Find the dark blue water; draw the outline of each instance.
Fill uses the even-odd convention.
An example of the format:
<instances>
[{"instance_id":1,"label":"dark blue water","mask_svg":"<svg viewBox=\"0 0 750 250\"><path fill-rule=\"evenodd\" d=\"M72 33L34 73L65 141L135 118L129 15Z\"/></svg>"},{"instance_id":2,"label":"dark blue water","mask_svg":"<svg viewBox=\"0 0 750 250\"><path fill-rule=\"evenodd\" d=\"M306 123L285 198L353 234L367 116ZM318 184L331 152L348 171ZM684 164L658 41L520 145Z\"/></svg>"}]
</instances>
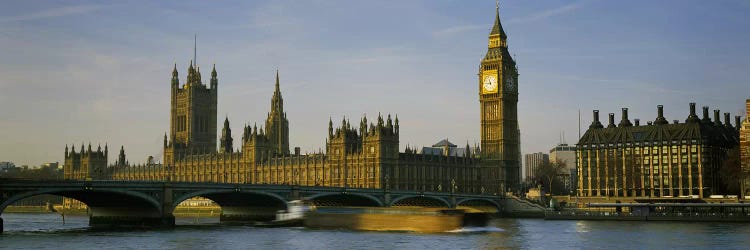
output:
<instances>
[{"instance_id":1,"label":"dark blue water","mask_svg":"<svg viewBox=\"0 0 750 250\"><path fill-rule=\"evenodd\" d=\"M491 222L491 227L460 230L456 232L436 234L396 233L312 230L300 228L256 228L244 226L221 225L216 218L177 218L178 226L173 229L153 230L137 230L97 231L88 229L88 217L67 216L65 225L58 214L12 214L8 213L1 215L5 221L5 231L0 237L0 249L494 249L498 248L511 249L668 249L676 248L693 249L750 249L750 223L693 223L671 222L609 222L587 221L547 221L536 219L496 219Z\"/></svg>"}]
</instances>

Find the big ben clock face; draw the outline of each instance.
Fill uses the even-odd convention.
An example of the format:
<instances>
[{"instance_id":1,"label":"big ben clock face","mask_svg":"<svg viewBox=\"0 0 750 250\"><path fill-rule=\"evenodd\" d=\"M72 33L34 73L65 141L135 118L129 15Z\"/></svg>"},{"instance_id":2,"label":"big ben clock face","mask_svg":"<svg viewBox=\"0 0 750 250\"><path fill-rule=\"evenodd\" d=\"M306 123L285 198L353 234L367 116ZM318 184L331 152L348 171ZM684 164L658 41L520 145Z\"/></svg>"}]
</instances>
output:
<instances>
[{"instance_id":1,"label":"big ben clock face","mask_svg":"<svg viewBox=\"0 0 750 250\"><path fill-rule=\"evenodd\" d=\"M514 77L508 76L510 77L506 77L506 89L510 91L513 91L515 87L515 82L513 78Z\"/></svg>"},{"instance_id":2,"label":"big ben clock face","mask_svg":"<svg viewBox=\"0 0 750 250\"><path fill-rule=\"evenodd\" d=\"M482 82L482 93L485 94L493 93L497 93L498 89L498 81L496 72L490 71L483 73Z\"/></svg>"}]
</instances>

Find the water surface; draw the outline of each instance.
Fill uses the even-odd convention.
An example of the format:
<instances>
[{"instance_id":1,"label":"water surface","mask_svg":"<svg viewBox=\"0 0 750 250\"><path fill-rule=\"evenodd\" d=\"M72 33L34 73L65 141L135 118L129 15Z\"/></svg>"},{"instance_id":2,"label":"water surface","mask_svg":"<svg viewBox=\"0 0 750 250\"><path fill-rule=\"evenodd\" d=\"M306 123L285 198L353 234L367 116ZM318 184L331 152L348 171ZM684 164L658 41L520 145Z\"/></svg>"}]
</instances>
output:
<instances>
[{"instance_id":1,"label":"water surface","mask_svg":"<svg viewBox=\"0 0 750 250\"><path fill-rule=\"evenodd\" d=\"M67 216L64 225L60 216L55 214L7 214L1 215L5 222L5 232L0 235L0 249L497 249L657 249L673 248L696 249L747 249L750 244L750 223L699 223L677 222L559 221L546 221L538 219L494 219L487 228L470 228L440 234L394 233L316 230L298 228L257 228L239 225L220 225L217 218L177 218L178 226L172 229L146 230L93 230L88 227L88 218L84 216Z\"/></svg>"}]
</instances>

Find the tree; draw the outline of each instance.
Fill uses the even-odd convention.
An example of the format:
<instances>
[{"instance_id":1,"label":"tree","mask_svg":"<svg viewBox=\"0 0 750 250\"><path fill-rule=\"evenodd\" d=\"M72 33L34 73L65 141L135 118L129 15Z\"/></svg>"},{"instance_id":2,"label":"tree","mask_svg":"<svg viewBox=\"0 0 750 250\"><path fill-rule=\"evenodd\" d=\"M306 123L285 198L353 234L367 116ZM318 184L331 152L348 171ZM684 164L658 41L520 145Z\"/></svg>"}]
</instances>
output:
<instances>
[{"instance_id":1,"label":"tree","mask_svg":"<svg viewBox=\"0 0 750 250\"><path fill-rule=\"evenodd\" d=\"M552 162L546 162L539 166L537 174L537 178L542 182L546 181L546 185L548 188L550 194L553 194L553 188L552 188L554 180L566 169L567 164L563 161L558 161Z\"/></svg>"},{"instance_id":2,"label":"tree","mask_svg":"<svg viewBox=\"0 0 750 250\"><path fill-rule=\"evenodd\" d=\"M737 194L742 195L743 191L742 183L750 174L747 170L742 168L741 164L739 147L735 147L727 150L727 155L723 162L722 167L719 172L720 177L724 185L725 190L727 194Z\"/></svg>"}]
</instances>

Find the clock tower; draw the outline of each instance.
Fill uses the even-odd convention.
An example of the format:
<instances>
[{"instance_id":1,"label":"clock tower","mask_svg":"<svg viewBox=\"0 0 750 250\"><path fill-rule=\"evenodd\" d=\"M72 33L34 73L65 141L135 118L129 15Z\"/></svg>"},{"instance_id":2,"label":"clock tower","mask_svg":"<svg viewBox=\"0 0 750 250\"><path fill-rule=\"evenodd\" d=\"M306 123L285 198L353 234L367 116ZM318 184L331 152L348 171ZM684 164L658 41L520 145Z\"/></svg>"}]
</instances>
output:
<instances>
[{"instance_id":1,"label":"clock tower","mask_svg":"<svg viewBox=\"0 0 750 250\"><path fill-rule=\"evenodd\" d=\"M498 192L503 192L513 187L520 182L520 133L517 117L518 89L518 73L516 65L508 50L507 43L507 37L500 22L499 13L499 6L496 6L496 15L494 25L489 35L488 49L486 55L481 61L479 71L479 95L481 123L481 142L482 174L480 178L482 185Z\"/></svg>"}]
</instances>

